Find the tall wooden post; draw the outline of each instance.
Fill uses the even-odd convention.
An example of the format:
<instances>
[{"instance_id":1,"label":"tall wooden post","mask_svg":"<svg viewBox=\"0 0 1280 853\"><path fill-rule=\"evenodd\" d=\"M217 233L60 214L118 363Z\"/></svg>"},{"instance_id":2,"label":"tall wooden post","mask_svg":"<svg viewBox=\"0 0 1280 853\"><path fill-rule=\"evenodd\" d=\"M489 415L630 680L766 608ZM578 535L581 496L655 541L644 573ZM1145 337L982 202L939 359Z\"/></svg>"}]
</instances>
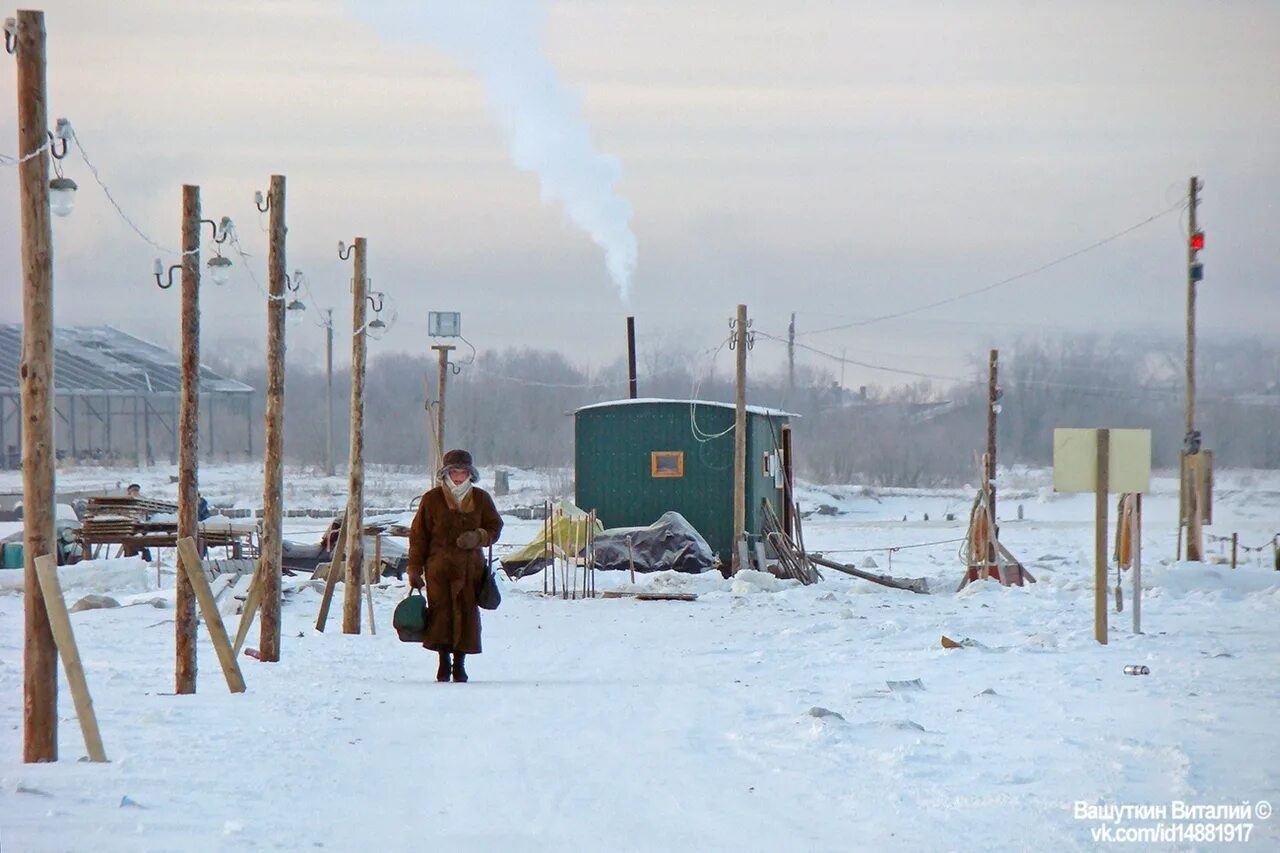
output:
<instances>
[{"instance_id":1,"label":"tall wooden post","mask_svg":"<svg viewBox=\"0 0 1280 853\"><path fill-rule=\"evenodd\" d=\"M325 325L326 331L326 387L325 472L327 476L333 476L335 472L333 449L334 417L333 400L333 309L327 309Z\"/></svg>"},{"instance_id":2,"label":"tall wooden post","mask_svg":"<svg viewBox=\"0 0 1280 853\"><path fill-rule=\"evenodd\" d=\"M747 306L740 304L737 308L735 331L736 365L736 391L734 469L733 546L732 568L735 574L741 567L740 546L745 540L746 502L746 446L747 442L746 393L746 357L748 341L747 326Z\"/></svg>"},{"instance_id":3,"label":"tall wooden post","mask_svg":"<svg viewBox=\"0 0 1280 853\"><path fill-rule=\"evenodd\" d=\"M784 487L783 526L786 536L794 538L794 510L795 504L793 475L794 471L792 432L791 424L783 424L780 431L782 464Z\"/></svg>"},{"instance_id":4,"label":"tall wooden post","mask_svg":"<svg viewBox=\"0 0 1280 853\"><path fill-rule=\"evenodd\" d=\"M1142 493L1136 493L1131 521L1132 561L1131 566L1133 626L1133 632L1137 634L1141 633L1141 603L1142 589L1141 585L1142 523Z\"/></svg>"},{"instance_id":5,"label":"tall wooden post","mask_svg":"<svg viewBox=\"0 0 1280 853\"><path fill-rule=\"evenodd\" d=\"M1193 271L1197 252L1191 245L1190 236L1196 234L1199 180L1194 176L1189 179L1188 202L1187 291L1186 331L1186 377L1185 430L1188 438L1194 431L1196 380L1196 332L1195 328L1196 278ZM1203 561L1203 549L1200 495L1195 455L1189 452L1182 468L1182 490L1186 498L1182 508L1184 513L1187 533L1186 544L1186 560L1193 562Z\"/></svg>"},{"instance_id":6,"label":"tall wooden post","mask_svg":"<svg viewBox=\"0 0 1280 853\"><path fill-rule=\"evenodd\" d=\"M795 377L795 347L796 327L795 325L796 315L793 311L790 316L790 323L788 329L788 345L787 349L788 361L788 395L794 393Z\"/></svg>"},{"instance_id":7,"label":"tall wooden post","mask_svg":"<svg viewBox=\"0 0 1280 853\"><path fill-rule=\"evenodd\" d=\"M634 316L628 316L626 320L628 355L628 380L629 398L635 400L638 396L637 365L636 354L635 321Z\"/></svg>"},{"instance_id":8,"label":"tall wooden post","mask_svg":"<svg viewBox=\"0 0 1280 853\"><path fill-rule=\"evenodd\" d=\"M282 553L284 395L285 391L285 316L286 262L285 177L280 175L272 175L269 190L269 255L268 259L269 291L267 310L267 376L264 442L264 465L263 524L256 582L261 598L259 661L276 662L280 657L281 569Z\"/></svg>"},{"instance_id":9,"label":"tall wooden post","mask_svg":"<svg viewBox=\"0 0 1280 853\"><path fill-rule=\"evenodd\" d=\"M23 761L28 762L57 761L57 650L35 563L35 558L56 553L55 511L53 289L48 157L41 153L19 164L24 324L19 375L21 402L20 428L22 455L24 524L24 584ZM18 156L41 150L47 143L45 26L43 12L22 10L17 13Z\"/></svg>"},{"instance_id":10,"label":"tall wooden post","mask_svg":"<svg viewBox=\"0 0 1280 853\"><path fill-rule=\"evenodd\" d=\"M996 547L999 537L997 510L997 489L996 485L997 471L997 409L999 396L998 383L998 350L991 349L989 355L988 402L987 411L987 446L985 475L989 498L991 533L988 546L988 559L995 565L999 565Z\"/></svg>"},{"instance_id":11,"label":"tall wooden post","mask_svg":"<svg viewBox=\"0 0 1280 853\"><path fill-rule=\"evenodd\" d=\"M1109 463L1109 429L1097 429L1095 486L1095 639L1101 644L1108 644L1107 604L1107 570Z\"/></svg>"},{"instance_id":12,"label":"tall wooden post","mask_svg":"<svg viewBox=\"0 0 1280 853\"><path fill-rule=\"evenodd\" d=\"M436 468L443 466L443 456L445 452L445 410L447 378L449 367L449 352L456 347L449 345L436 345L431 348L438 352L438 372L436 424Z\"/></svg>"},{"instance_id":13,"label":"tall wooden post","mask_svg":"<svg viewBox=\"0 0 1280 853\"><path fill-rule=\"evenodd\" d=\"M178 465L178 538L190 538L199 543L197 507L198 501L199 339L200 237L201 213L200 190L198 186L184 185L182 233L181 381L179 410ZM188 577L181 570L175 574L176 598L175 632L176 644L175 689L178 694L195 693L197 678L196 641L197 618L195 594Z\"/></svg>"},{"instance_id":14,"label":"tall wooden post","mask_svg":"<svg viewBox=\"0 0 1280 853\"><path fill-rule=\"evenodd\" d=\"M366 238L356 237L354 244L353 309L353 328L351 376L349 494L346 516L347 537L346 542L343 610L343 633L360 634L361 585L364 565L362 525L363 506L364 390L367 341L366 318L367 295Z\"/></svg>"}]
</instances>

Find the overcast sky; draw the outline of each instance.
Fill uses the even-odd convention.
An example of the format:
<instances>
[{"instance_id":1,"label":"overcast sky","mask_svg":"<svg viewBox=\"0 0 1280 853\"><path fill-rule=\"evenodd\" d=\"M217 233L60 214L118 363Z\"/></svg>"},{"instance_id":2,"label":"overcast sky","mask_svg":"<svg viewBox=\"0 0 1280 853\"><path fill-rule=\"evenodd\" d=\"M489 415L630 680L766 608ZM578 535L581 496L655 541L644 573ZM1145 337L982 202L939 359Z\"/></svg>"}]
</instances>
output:
<instances>
[{"instance_id":1,"label":"overcast sky","mask_svg":"<svg viewBox=\"0 0 1280 853\"><path fill-rule=\"evenodd\" d=\"M758 330L783 336L792 310L805 344L861 360L943 375L964 374L988 348L1057 329L1182 333L1185 305L1184 222L1176 211L1098 250L1006 287L904 318L836 332L804 332L900 311L993 283L1095 242L1178 204L1193 173L1205 180L1200 219L1208 240L1199 316L1205 335L1278 333L1280 285L1280 2L759 2L752 0L566 0L535 5L527 29L578 104L597 152L615 159L638 248L631 303L645 348L715 346L738 302L747 303ZM233 216L259 281L265 280L265 236L251 198L275 172L288 176L289 267L306 271L316 300L349 325L348 264L336 258L336 241L367 236L372 285L390 295L397 321L374 351L425 351L427 310L460 310L465 336L477 346L530 345L562 349L580 363L601 365L624 352L624 307L600 250L542 191L538 176L516 167L482 81L419 16L398 13L396 4L253 0L217 2L49 0L50 116L68 116L118 202L147 235L170 249L180 244L181 183L201 184L206 217ZM75 214L54 224L57 323L109 323L168 345L177 342L178 293L157 290L149 273L156 253L112 210L83 161L72 155L63 170L81 185ZM241 267L226 288L203 287L206 351L263 347L265 298ZM0 272L0 321L21 320L16 169L0 167L0 239L11 259ZM0 77L0 153L15 153L14 62L5 56ZM324 333L307 324L291 330L290 354L318 358ZM752 357L763 368L777 367L784 348L761 339ZM847 383L896 381L895 375L850 368ZM799 360L839 371L839 366L805 352Z\"/></svg>"}]
</instances>

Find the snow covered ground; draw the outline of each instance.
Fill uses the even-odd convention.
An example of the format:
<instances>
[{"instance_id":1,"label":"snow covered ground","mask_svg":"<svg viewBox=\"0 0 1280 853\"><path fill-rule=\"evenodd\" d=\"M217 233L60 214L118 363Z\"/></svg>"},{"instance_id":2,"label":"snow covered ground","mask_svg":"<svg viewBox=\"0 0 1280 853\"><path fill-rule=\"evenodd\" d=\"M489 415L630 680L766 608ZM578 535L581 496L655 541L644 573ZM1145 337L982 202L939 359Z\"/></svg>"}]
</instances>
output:
<instances>
[{"instance_id":1,"label":"snow covered ground","mask_svg":"<svg viewBox=\"0 0 1280 853\"><path fill-rule=\"evenodd\" d=\"M501 610L485 616L485 654L469 660L469 685L435 684L433 654L397 641L388 623L403 588L389 583L376 590L377 636L313 631L320 593L299 578L288 580L282 662L268 665L241 657L248 692L230 696L203 628L198 695L174 696L171 574L130 560L63 569L68 601L106 590L127 606L72 615L110 764L77 763L84 749L65 681L60 692L60 763L21 764L22 596L0 589L0 850L17 850L779 850L1094 850L1094 831L1155 827L1159 821L1079 819L1082 807L1164 806L1172 826L1175 804L1248 806L1249 818L1209 823L1253 824L1244 850L1280 848L1280 822L1261 806L1280 800L1280 740L1273 721L1280 704L1280 578L1269 551L1246 554L1241 566L1173 564L1176 482L1161 477L1145 505L1143 635L1132 635L1128 577L1124 613L1110 612L1111 644L1092 641L1092 497L1052 495L1045 471L1001 473L1003 540L1041 582L1023 589L981 583L954 594L962 572L955 555L972 493L805 487L801 506L833 508L805 522L808 547L903 577L927 577L935 594L921 597L830 573L808 589L762 576L648 576L641 586L700 594L695 602L543 598L541 575L508 585ZM1280 473L1220 472L1212 533L1257 546L1280 529ZM216 506L255 506L254 466L202 469L202 490ZM342 481L292 474L290 506L341 506ZM371 504L404 505L422 486L417 477L381 472ZM536 502L565 481L553 475L519 474L504 507ZM60 489L114 485L116 473L85 469L60 475ZM172 488L162 471L118 473L159 497ZM503 540L523 545L542 525L509 517ZM1193 841L1136 845L1137 849L1213 849ZM300 539L323 527L314 519L289 520ZM626 587L625 576L600 577L600 588ZM1126 664L1146 664L1149 676L1126 676ZM942 649L943 635L974 644Z\"/></svg>"}]
</instances>

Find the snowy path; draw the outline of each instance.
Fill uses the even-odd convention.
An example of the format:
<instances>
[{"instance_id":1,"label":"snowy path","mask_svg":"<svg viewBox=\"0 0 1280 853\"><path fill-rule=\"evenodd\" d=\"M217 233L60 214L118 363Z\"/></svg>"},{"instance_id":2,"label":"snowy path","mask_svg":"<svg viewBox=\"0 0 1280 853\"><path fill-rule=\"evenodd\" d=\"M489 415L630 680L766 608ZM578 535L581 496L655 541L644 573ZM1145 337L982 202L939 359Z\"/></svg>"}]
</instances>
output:
<instances>
[{"instance_id":1,"label":"snowy path","mask_svg":"<svg viewBox=\"0 0 1280 853\"><path fill-rule=\"evenodd\" d=\"M964 849L1090 849L1089 824L1072 818L1073 801L1230 803L1273 796L1280 788L1275 617L1280 596L1266 572L1221 592L1156 593L1148 603L1149 635L1129 636L1126 617L1113 617L1114 643L1101 649L1091 642L1087 589L1043 585L1034 593L986 586L966 595L917 597L828 580L819 588L736 594L707 577L686 581L704 593L697 602L555 601L511 590L501 611L486 618L486 654L472 660L470 685L434 684L434 655L396 641L386 625L398 590L379 591L379 636L316 635L310 628L319 596L302 591L286 607L285 661L272 666L243 659L250 692L229 696L203 633L199 695L171 696L172 648L171 611L135 606L74 616L111 763L105 767L69 762L83 751L63 685L60 765L20 765L20 597L0 597L0 684L4 694L0 830L6 850L421 849L424 843L450 849ZM942 650L942 634L979 639L988 649ZM921 678L924 691L889 693L885 681ZM1256 850L1280 843L1275 826L1258 826ZM1125 677L1123 665L1149 664L1151 677ZM808 716L815 705L839 712L846 720Z\"/></svg>"}]
</instances>

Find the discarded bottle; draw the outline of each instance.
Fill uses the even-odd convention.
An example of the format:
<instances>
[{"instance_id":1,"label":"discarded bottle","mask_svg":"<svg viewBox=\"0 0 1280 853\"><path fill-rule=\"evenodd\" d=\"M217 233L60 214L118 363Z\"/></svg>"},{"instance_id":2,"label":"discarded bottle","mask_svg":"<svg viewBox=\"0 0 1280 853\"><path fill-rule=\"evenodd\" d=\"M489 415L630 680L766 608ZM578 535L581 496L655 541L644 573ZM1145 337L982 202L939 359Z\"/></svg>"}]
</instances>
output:
<instances>
[{"instance_id":1,"label":"discarded bottle","mask_svg":"<svg viewBox=\"0 0 1280 853\"><path fill-rule=\"evenodd\" d=\"M1126 675L1147 675L1150 671L1148 667L1144 665L1126 665L1123 670Z\"/></svg>"}]
</instances>

